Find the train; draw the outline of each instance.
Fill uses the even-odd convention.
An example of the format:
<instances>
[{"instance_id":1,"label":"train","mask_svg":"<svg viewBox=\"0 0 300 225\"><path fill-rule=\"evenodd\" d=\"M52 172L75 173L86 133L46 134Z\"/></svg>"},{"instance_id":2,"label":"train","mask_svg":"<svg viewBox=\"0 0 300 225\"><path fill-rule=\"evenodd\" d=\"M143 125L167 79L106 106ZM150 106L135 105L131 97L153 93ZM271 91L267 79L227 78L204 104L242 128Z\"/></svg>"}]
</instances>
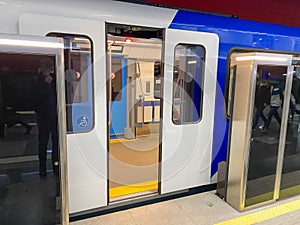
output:
<instances>
[{"instance_id":1,"label":"train","mask_svg":"<svg viewBox=\"0 0 300 225\"><path fill-rule=\"evenodd\" d=\"M46 56L56 60L55 72L63 77L57 88L59 104L65 109L66 115L60 117L59 125L66 123L64 134L66 151L65 157L66 168L62 167L67 183L69 212L71 216L109 208L114 204L131 200L137 198L141 201L148 196L158 197L187 190L193 188L216 184L219 163L227 160L229 136L229 107L230 65L232 53L288 54L297 58L300 54L300 28L245 20L232 17L191 11L113 1L60 1L9 0L0 2L0 41L1 73L5 73L11 80L10 104L19 111L32 111L32 90L31 83L37 73L40 59Z\"/></svg>"}]
</instances>

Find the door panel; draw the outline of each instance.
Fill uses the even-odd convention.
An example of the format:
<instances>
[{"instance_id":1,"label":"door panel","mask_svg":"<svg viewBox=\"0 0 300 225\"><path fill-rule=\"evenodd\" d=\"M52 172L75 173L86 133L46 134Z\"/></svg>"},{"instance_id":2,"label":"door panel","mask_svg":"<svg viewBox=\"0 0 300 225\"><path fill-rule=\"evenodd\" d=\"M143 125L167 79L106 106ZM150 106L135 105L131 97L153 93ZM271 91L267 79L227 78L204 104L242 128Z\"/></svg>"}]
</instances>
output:
<instances>
[{"instance_id":1,"label":"door panel","mask_svg":"<svg viewBox=\"0 0 300 225\"><path fill-rule=\"evenodd\" d=\"M231 55L231 67L234 67L234 77L232 85L232 94L230 118L230 132L229 139L230 141L228 159L228 171L226 201L240 211L257 206L273 202L278 199L283 158L287 132L289 126L287 125L293 71L292 60L292 55L284 54L277 54L265 52L246 52L244 53L235 53Z\"/></svg>"},{"instance_id":2,"label":"door panel","mask_svg":"<svg viewBox=\"0 0 300 225\"><path fill-rule=\"evenodd\" d=\"M68 153L68 159L69 199L70 213L73 213L107 205L107 130L106 94L105 38L105 33L104 22L88 20L32 14L25 14L20 17L20 33L27 34L46 35L50 33L60 33L82 35L89 37L92 41L94 62L93 67L94 74L100 75L93 77L94 87L93 91L94 103L94 126L92 130L88 132L72 134L67 135Z\"/></svg>"},{"instance_id":3,"label":"door panel","mask_svg":"<svg viewBox=\"0 0 300 225\"><path fill-rule=\"evenodd\" d=\"M286 77L288 67L282 66L257 65L253 78L256 86L253 113L252 112L253 118L251 136L247 182L246 193L245 207L265 201L273 199L275 189L275 185L279 147L280 141L280 131L282 126L286 126L286 121L280 121L284 114L283 105L283 97L288 90L286 84ZM265 194L265 198L254 198L261 195ZM259 114L264 122L259 121ZM266 107L269 103L271 107ZM245 107L245 101L242 105ZM240 73L243 75L246 73Z\"/></svg>"},{"instance_id":4,"label":"door panel","mask_svg":"<svg viewBox=\"0 0 300 225\"><path fill-rule=\"evenodd\" d=\"M292 83L291 93L289 105L288 115L288 126L286 136L285 149L284 153L282 173L281 180L279 197L284 198L299 195L300 191L300 166L299 162L300 150L299 142L300 138L300 105L299 107L300 99L299 85L300 83L300 67L295 67Z\"/></svg>"},{"instance_id":5,"label":"door panel","mask_svg":"<svg viewBox=\"0 0 300 225\"><path fill-rule=\"evenodd\" d=\"M50 61L55 62L53 66L53 78L47 85L50 83L54 86L52 82L56 82L58 103L58 119L61 121L65 116L65 104L60 100L64 98L64 82L60 82L64 79L62 54L63 44L60 39L34 36L14 35L8 35L0 34L0 41L0 138L0 146L1 150L0 163L0 175L1 179L0 186L1 191L0 216L0 224L35 224L39 225L46 224L62 224L56 219L61 218L64 221L68 220L68 215L63 214L59 217L56 205L56 199L58 196L57 185L61 185L52 174L52 165L47 165L48 178L39 176L39 162L38 155L39 138L41 127L40 122L37 127L36 107L37 99L36 90L39 89L37 85L38 73L41 65L41 61L46 59ZM65 162L65 122L59 123L59 130L60 154L61 162ZM64 204L61 208L64 210L67 203L64 193L61 192L61 198ZM61 175L64 174L64 163L60 163ZM43 92L45 98L52 98L47 92ZM55 114L56 104L51 108ZM49 160L45 159L47 164L51 164ZM55 95L52 95L53 101L55 101ZM64 181L60 183L64 187L65 185ZM32 211L37 212L32 215Z\"/></svg>"},{"instance_id":6,"label":"door panel","mask_svg":"<svg viewBox=\"0 0 300 225\"><path fill-rule=\"evenodd\" d=\"M213 130L215 93L216 87L217 56L218 52L218 38L215 34L168 29L166 30L164 80L163 84L164 88L163 105L162 141L161 172L161 188L160 190L161 194L193 187L210 183L211 159L212 152ZM198 72L203 72L202 83L198 84L200 90L189 93L184 93L184 91L189 89L189 84L197 82L196 80L192 81L189 78L189 73L194 73L196 76ZM198 54L197 50L199 46L204 49L204 58L200 67L195 66L194 69L188 69L198 60L191 57ZM179 117L186 121L195 121L180 123L176 122L176 113L188 105L192 105L188 116L186 112L181 113ZM184 82L183 86L187 88L178 95L176 91L180 82ZM184 51L187 59L185 63L180 61L181 54L180 51ZM174 55L175 49L179 51L178 55L179 61ZM178 100L179 96L188 96L184 99ZM196 46L195 50L190 50L192 46ZM178 72L173 67L179 68ZM182 45L185 49L181 50ZM192 98L188 101L185 99Z\"/></svg>"}]
</instances>

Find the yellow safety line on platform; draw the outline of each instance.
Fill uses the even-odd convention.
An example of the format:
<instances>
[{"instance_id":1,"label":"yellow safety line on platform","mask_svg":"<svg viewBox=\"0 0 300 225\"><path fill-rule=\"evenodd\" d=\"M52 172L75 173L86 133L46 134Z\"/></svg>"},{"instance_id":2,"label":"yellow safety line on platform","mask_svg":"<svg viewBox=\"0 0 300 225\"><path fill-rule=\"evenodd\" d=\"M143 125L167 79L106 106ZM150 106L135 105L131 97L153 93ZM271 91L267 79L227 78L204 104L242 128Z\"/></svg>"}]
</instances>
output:
<instances>
[{"instance_id":1,"label":"yellow safety line on platform","mask_svg":"<svg viewBox=\"0 0 300 225\"><path fill-rule=\"evenodd\" d=\"M273 207L268 209L253 213L237 218L215 224L216 225L241 225L241 224L245 225L249 225L264 221L270 219L295 211L300 209L300 200L297 200L292 202Z\"/></svg>"},{"instance_id":2,"label":"yellow safety line on platform","mask_svg":"<svg viewBox=\"0 0 300 225\"><path fill-rule=\"evenodd\" d=\"M245 215L244 216L229 220L215 224L216 225L249 225L257 223L283 215L300 209L300 200L295 200L297 201L294 201L277 206L264 210L258 212L252 213Z\"/></svg>"},{"instance_id":3,"label":"yellow safety line on platform","mask_svg":"<svg viewBox=\"0 0 300 225\"><path fill-rule=\"evenodd\" d=\"M119 139L110 139L110 142L111 144L116 143L129 142L136 141L136 139L129 139L121 138Z\"/></svg>"},{"instance_id":4,"label":"yellow safety line on platform","mask_svg":"<svg viewBox=\"0 0 300 225\"><path fill-rule=\"evenodd\" d=\"M109 192L109 196L110 198L122 196L130 194L132 194L146 191L158 189L158 182L157 180L155 181L144 182L142 183L132 184L127 186L123 186L112 188L110 188Z\"/></svg>"}]
</instances>

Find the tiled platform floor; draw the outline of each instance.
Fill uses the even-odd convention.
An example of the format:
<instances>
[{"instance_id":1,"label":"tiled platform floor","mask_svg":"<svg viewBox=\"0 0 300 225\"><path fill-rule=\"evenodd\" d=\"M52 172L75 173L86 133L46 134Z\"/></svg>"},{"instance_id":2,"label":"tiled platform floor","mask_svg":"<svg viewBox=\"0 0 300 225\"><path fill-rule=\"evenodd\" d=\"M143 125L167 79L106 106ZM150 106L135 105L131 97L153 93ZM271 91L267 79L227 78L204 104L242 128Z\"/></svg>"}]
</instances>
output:
<instances>
[{"instance_id":1,"label":"tiled platform floor","mask_svg":"<svg viewBox=\"0 0 300 225\"><path fill-rule=\"evenodd\" d=\"M300 196L293 197L285 200L280 200L276 203L241 213L237 211L218 197L215 195L215 191L213 191L176 199L131 209L87 219L69 223L72 225L204 225L217 224L224 221L227 221L231 224L238 224L228 221L232 219L281 205L290 202L300 200ZM292 212L257 223L257 224L294 225L300 224L300 209ZM252 223L244 223L248 225Z\"/></svg>"}]
</instances>

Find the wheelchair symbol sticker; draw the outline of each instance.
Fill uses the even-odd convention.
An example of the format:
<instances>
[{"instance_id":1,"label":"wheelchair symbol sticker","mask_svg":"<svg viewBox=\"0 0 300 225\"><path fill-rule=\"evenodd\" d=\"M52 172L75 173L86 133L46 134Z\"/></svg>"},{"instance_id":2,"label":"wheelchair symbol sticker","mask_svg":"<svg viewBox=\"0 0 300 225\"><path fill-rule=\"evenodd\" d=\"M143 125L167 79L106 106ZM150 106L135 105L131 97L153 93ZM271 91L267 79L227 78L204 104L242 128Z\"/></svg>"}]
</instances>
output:
<instances>
[{"instance_id":1,"label":"wheelchair symbol sticker","mask_svg":"<svg viewBox=\"0 0 300 225\"><path fill-rule=\"evenodd\" d=\"M85 127L87 127L89 123L87 116L80 116L77 120L77 125L82 128Z\"/></svg>"}]
</instances>

